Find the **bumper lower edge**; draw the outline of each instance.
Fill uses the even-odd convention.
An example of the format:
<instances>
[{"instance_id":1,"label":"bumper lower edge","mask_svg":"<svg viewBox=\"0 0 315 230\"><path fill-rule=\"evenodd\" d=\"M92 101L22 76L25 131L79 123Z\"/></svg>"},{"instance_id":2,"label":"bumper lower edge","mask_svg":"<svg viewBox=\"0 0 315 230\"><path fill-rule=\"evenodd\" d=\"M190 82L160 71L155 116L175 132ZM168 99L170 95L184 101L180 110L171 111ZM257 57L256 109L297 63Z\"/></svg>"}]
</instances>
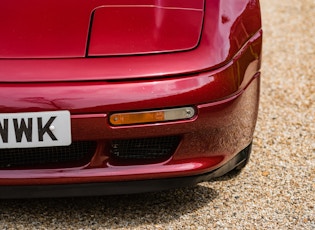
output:
<instances>
[{"instance_id":1,"label":"bumper lower edge","mask_svg":"<svg viewBox=\"0 0 315 230\"><path fill-rule=\"evenodd\" d=\"M130 194L152 192L192 186L196 185L201 182L207 181L214 178L222 176L246 162L249 156L251 149L251 143L250 145L221 167L208 173L194 176L174 178L159 179L132 181L123 181L115 182L95 183L73 184L49 185L16 186L0 186L0 199L32 198L64 197L98 196L105 195L113 195Z\"/></svg>"}]
</instances>

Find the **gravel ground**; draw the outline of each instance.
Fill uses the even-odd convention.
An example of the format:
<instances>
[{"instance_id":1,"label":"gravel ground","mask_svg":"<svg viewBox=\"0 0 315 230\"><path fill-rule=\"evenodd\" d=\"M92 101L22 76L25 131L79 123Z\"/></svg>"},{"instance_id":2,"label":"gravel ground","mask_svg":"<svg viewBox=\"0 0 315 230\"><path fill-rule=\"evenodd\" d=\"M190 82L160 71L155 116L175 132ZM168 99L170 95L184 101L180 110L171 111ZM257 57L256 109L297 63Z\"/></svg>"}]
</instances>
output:
<instances>
[{"instance_id":1,"label":"gravel ground","mask_svg":"<svg viewBox=\"0 0 315 230\"><path fill-rule=\"evenodd\" d=\"M264 24L264 60L262 69L263 75L260 113L256 131L252 157L248 165L239 175L208 183L203 183L194 188L181 189L166 192L137 195L84 198L17 200L0 200L0 229L117 229L121 228L130 229L242 229L315 229L315 107L314 103L315 99L315 0L289 0L283 1L261 0Z\"/></svg>"}]
</instances>

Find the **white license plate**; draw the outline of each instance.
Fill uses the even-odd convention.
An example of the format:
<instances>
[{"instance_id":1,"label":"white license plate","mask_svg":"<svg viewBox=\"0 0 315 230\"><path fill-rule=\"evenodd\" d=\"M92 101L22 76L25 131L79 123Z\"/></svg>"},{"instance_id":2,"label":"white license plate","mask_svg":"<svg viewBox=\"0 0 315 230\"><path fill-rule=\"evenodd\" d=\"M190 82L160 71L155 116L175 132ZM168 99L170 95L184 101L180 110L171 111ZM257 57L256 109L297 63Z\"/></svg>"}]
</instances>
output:
<instances>
[{"instance_id":1,"label":"white license plate","mask_svg":"<svg viewBox=\"0 0 315 230\"><path fill-rule=\"evenodd\" d=\"M23 148L38 147L61 146L66 146L71 144L71 130L70 115L69 111L52 111L50 112L19 113L0 113L0 149L7 148Z\"/></svg>"}]
</instances>

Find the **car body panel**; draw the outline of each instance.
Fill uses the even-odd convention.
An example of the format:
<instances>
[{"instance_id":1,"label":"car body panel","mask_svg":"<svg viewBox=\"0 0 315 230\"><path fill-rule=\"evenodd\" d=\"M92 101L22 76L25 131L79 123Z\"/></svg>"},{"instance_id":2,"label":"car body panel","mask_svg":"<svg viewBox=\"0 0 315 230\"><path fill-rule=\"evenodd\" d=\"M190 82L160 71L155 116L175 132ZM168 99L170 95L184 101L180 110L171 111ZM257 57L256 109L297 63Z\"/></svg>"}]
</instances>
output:
<instances>
[{"instance_id":1,"label":"car body panel","mask_svg":"<svg viewBox=\"0 0 315 230\"><path fill-rule=\"evenodd\" d=\"M203 9L192 9L142 5L138 6L131 6L106 6L96 9L93 13L93 21L91 29L87 56L98 56L144 54L164 52L184 51L194 48L198 45L202 27L203 15Z\"/></svg>"},{"instance_id":2,"label":"car body panel","mask_svg":"<svg viewBox=\"0 0 315 230\"><path fill-rule=\"evenodd\" d=\"M89 27L91 10L93 9L92 1L87 1L83 0L73 1L69 0L65 1L41 1L37 0L23 1L24 0L14 1L6 0L1 2L0 15L0 30L2 35L0 39L0 58L37 58L60 57L84 57L86 49L87 38Z\"/></svg>"},{"instance_id":3,"label":"car body panel","mask_svg":"<svg viewBox=\"0 0 315 230\"><path fill-rule=\"evenodd\" d=\"M163 16L164 12L152 11L142 14L145 12L136 12L144 8L172 9L170 14L173 19L176 13L172 15L172 11L185 11L202 10L203 6L203 0L192 1L172 1L166 0L152 1L127 1L123 0L112 1L96 0L92 1L80 0L53 1L45 2L38 0L22 1L24 0L14 1L5 0L1 2L0 15L0 30L2 34L0 38L0 58L55 58L78 57L85 57L88 44L89 30L92 26L93 14L97 17L95 20L110 20L109 24L115 28L119 28L127 22L123 15L117 18L103 18L98 19L99 15L103 15L102 10L108 7L112 9L109 11L114 13L113 8L126 9L118 14L127 14L131 12L143 15L142 20L151 20L151 14L154 13L153 18L165 20ZM97 31L92 33L92 45L91 50L99 53L97 46L99 42L109 42L95 39L102 39L103 37L98 38ZM160 31L159 25L152 27L152 32L159 33ZM123 44L126 39L124 37L116 38L116 42ZM136 40L140 40L142 34L137 34ZM139 27L133 22L132 22L133 28ZM196 34L199 38L200 29ZM199 18L199 28L202 22ZM99 23L95 26L100 29ZM125 37L131 34L126 32ZM114 14L108 16L113 17Z\"/></svg>"},{"instance_id":4,"label":"car body panel","mask_svg":"<svg viewBox=\"0 0 315 230\"><path fill-rule=\"evenodd\" d=\"M0 108L2 112L24 112L58 110L69 110L74 114L97 113L116 111L127 111L168 107L176 106L192 105L198 103L206 103L222 99L242 89L240 85L245 86L260 67L256 57L261 47L261 37L257 36L241 50L241 54L225 66L216 70L181 76L164 78L155 78L144 80L117 81L71 82L47 83L7 83L9 82L0 83L1 91L0 90L1 103ZM83 86L85 90L81 90ZM16 92L13 94L9 92Z\"/></svg>"},{"instance_id":5,"label":"car body panel","mask_svg":"<svg viewBox=\"0 0 315 230\"><path fill-rule=\"evenodd\" d=\"M23 59L10 59L10 55L3 55L0 61L0 82L36 82L69 81L104 80L112 80L142 78L148 78L174 75L179 73L186 74L218 68L231 60L245 44L247 40L256 34L261 29L259 7L257 1L239 0L227 0L223 1L217 0L206 2L205 9L207 13L204 17L204 22L201 39L198 46L194 49L189 51L159 54L127 56L90 58L44 59L31 59L27 60ZM2 50L10 49L20 51L19 47L4 44ZM39 49L44 52L39 46L31 46ZM22 71L16 71L17 67L21 69ZM73 43L81 39L77 38ZM30 47L26 43L24 46ZM53 46L52 50L57 50ZM83 50L87 49L84 45Z\"/></svg>"}]
</instances>

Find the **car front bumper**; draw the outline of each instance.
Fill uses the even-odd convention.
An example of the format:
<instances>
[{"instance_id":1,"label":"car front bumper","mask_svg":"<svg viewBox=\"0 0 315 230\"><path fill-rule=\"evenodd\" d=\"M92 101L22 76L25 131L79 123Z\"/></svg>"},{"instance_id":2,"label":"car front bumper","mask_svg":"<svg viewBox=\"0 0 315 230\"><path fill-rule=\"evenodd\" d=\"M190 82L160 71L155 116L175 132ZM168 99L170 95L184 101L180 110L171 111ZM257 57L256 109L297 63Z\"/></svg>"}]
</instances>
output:
<instances>
[{"instance_id":1,"label":"car front bumper","mask_svg":"<svg viewBox=\"0 0 315 230\"><path fill-rule=\"evenodd\" d=\"M151 124L115 127L109 126L106 114L72 115L72 127L73 139L77 141L84 140L92 140L97 142L97 147L93 156L88 162L74 167L64 166L48 168L13 168L0 170L0 185L54 184L83 183L113 181L142 180L157 178L181 177L206 173L216 169L223 165L231 159L251 142L257 117L259 94L259 86L260 74L256 73L244 89L229 97L222 100L204 104L195 105L197 109L197 114L193 119L155 124ZM170 136L180 136L181 141L170 158L161 162L147 163L138 162L129 164L113 162L107 150L109 146L108 140L119 139Z\"/></svg>"}]
</instances>

